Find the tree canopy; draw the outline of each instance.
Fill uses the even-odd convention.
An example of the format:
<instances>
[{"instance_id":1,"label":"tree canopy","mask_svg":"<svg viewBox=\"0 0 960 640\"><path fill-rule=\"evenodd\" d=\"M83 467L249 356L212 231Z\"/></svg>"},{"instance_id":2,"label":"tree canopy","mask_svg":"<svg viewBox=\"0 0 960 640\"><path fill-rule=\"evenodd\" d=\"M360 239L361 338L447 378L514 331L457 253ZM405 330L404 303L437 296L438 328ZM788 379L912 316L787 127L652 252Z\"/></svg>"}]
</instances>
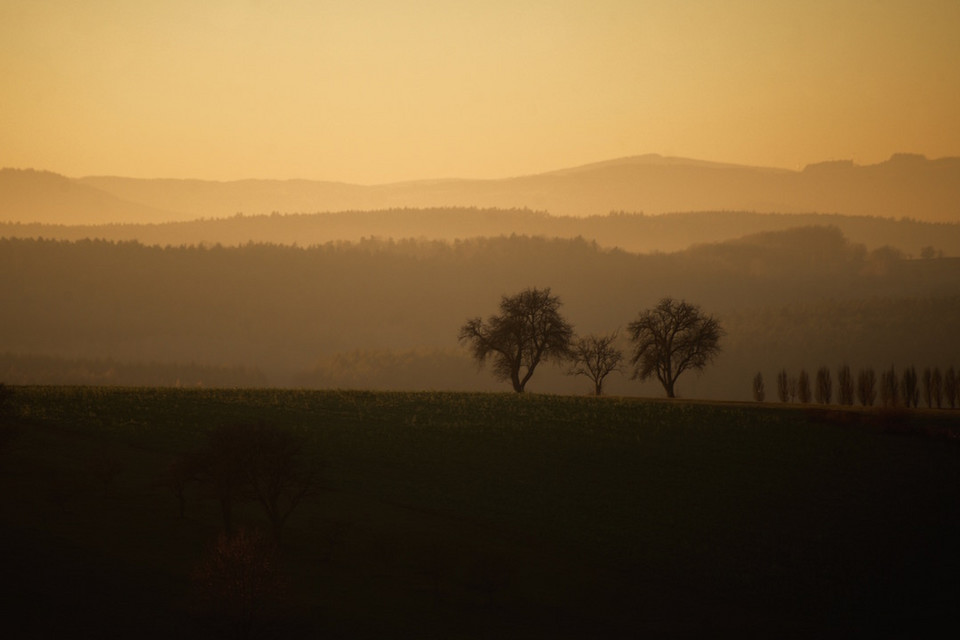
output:
<instances>
[{"instance_id":1,"label":"tree canopy","mask_svg":"<svg viewBox=\"0 0 960 640\"><path fill-rule=\"evenodd\" d=\"M602 335L589 335L578 339L572 348L572 356L573 362L568 373L572 375L585 375L594 383L594 394L598 396L602 395L604 379L610 374L616 371L621 371L621 364L623 357L621 350L616 346L618 331L610 334Z\"/></svg>"},{"instance_id":2,"label":"tree canopy","mask_svg":"<svg viewBox=\"0 0 960 640\"><path fill-rule=\"evenodd\" d=\"M538 365L542 362L553 360L561 361L570 356L573 327L560 315L561 300L556 296L552 296L549 287L544 289L528 288L512 296L503 296L500 303L500 315L491 315L485 323L480 317L470 319L460 328L459 341L468 345L472 354L482 366L488 358L492 358L494 375L500 380L510 380L515 392L522 393Z\"/></svg>"},{"instance_id":3,"label":"tree canopy","mask_svg":"<svg viewBox=\"0 0 960 640\"><path fill-rule=\"evenodd\" d=\"M641 312L638 318L628 325L629 335L635 346L631 362L636 368L634 376L644 380L655 375L664 387L668 397L675 398L675 384L678 377L687 370L701 370L720 353L719 341L724 332L717 319L702 312L699 306L664 297L655 308Z\"/></svg>"}]
</instances>

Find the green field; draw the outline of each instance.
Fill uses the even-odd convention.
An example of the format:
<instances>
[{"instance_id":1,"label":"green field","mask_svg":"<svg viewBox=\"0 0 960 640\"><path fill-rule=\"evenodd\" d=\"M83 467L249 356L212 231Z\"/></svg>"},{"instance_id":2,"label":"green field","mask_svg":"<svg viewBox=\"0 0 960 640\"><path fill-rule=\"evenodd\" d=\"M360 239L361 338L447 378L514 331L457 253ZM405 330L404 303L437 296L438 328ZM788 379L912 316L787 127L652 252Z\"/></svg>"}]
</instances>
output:
<instances>
[{"instance_id":1,"label":"green field","mask_svg":"<svg viewBox=\"0 0 960 640\"><path fill-rule=\"evenodd\" d=\"M886 633L916 637L944 625L955 630L960 571L960 411L894 412L535 395L310 391L12 387L2 417L12 435L0 451L0 555L7 626L25 631L5 637L216 637L237 631L199 606L191 577L217 540L221 524L216 500L204 483L189 484L184 518L173 493L160 482L170 461L203 447L209 429L237 422L258 420L303 434L323 473L315 494L292 514L278 559L285 590L250 630L251 637L599 638L727 635L815 637ZM267 530L267 521L253 502L240 505L236 519L245 530Z\"/></svg>"}]
</instances>

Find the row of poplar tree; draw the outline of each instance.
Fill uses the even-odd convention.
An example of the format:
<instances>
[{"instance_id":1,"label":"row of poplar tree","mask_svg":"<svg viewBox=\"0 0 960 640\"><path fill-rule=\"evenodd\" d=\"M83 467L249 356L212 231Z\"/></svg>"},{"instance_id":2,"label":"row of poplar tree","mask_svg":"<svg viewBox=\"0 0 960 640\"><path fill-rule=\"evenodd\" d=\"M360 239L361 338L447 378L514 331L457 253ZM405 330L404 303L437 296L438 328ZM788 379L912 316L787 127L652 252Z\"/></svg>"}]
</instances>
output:
<instances>
[{"instance_id":1,"label":"row of poplar tree","mask_svg":"<svg viewBox=\"0 0 960 640\"><path fill-rule=\"evenodd\" d=\"M862 406L868 407L877 404L884 407L920 407L921 401L929 408L957 408L960 403L960 378L953 366L942 373L939 367L924 368L922 374L918 375L916 368L911 366L898 373L894 366L880 372L879 379L872 368L860 369L855 376L848 365L843 365L837 369L836 401L841 405L853 405L857 402ZM777 374L777 398L784 403L790 402L832 404L834 397L834 385L830 369L824 366L817 369L814 380L803 368L796 376L789 374L785 368ZM761 403L767 399L763 374L758 371L753 380L753 399Z\"/></svg>"}]
</instances>

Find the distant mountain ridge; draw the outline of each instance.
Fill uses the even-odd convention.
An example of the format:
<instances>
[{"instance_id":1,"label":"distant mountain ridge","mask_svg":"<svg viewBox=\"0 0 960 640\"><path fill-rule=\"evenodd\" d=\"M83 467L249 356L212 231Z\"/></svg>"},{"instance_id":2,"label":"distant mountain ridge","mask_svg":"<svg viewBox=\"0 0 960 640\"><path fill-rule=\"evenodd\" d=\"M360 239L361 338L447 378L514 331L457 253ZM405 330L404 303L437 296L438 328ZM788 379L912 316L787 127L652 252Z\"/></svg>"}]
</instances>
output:
<instances>
[{"instance_id":1,"label":"distant mountain ridge","mask_svg":"<svg viewBox=\"0 0 960 640\"><path fill-rule=\"evenodd\" d=\"M917 219L932 222L960 222L960 158L929 159L915 154L896 154L883 163L861 166L849 161L814 163L800 171L727 164L651 155L624 158L533 175L491 180L448 179L369 185L303 180L246 180L227 182L163 179L141 179L99 176L72 179L45 172L4 169L0 172L0 221L69 224L148 223L227 217L237 214L308 213L405 208L468 207L539 210L562 216L602 215L614 211L656 213L727 210L788 213L831 213Z\"/></svg>"}]
</instances>

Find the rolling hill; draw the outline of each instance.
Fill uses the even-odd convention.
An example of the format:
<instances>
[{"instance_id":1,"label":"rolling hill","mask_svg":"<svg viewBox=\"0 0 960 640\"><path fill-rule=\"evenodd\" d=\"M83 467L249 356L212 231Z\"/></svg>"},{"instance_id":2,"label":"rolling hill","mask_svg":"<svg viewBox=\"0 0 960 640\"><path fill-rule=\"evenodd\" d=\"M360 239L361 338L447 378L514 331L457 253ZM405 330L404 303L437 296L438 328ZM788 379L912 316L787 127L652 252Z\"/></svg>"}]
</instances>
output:
<instances>
[{"instance_id":1,"label":"rolling hill","mask_svg":"<svg viewBox=\"0 0 960 640\"><path fill-rule=\"evenodd\" d=\"M862 166L849 162L828 162L811 165L800 171L742 166L649 155L637 156L534 175L492 180L433 180L380 185L363 185L301 180L280 181L252 180L225 182L190 180L151 180L116 177L90 177L71 179L46 173L4 169L0 180L0 221L39 222L65 224L144 223L277 213L309 213L356 210L441 207L526 208L563 216L587 216L619 211L654 213L729 210L790 213L811 212L906 218L935 222L960 222L960 158L929 159L913 154L896 154L884 163Z\"/></svg>"}]
</instances>

